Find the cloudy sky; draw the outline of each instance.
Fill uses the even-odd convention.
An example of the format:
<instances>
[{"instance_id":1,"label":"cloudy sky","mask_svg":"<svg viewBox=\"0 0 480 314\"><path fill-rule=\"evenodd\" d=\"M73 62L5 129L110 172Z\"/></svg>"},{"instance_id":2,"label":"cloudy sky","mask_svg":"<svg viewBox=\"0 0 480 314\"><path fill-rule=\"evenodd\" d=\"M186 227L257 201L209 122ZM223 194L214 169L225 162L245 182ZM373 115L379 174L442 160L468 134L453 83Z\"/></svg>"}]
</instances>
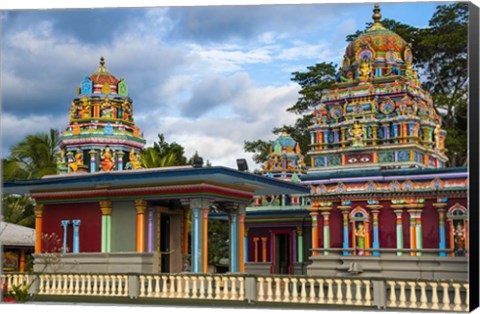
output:
<instances>
[{"instance_id":1,"label":"cloudy sky","mask_svg":"<svg viewBox=\"0 0 480 314\"><path fill-rule=\"evenodd\" d=\"M1 12L1 90L2 112L1 119L2 157L7 156L11 146L28 134L47 132L51 128L64 130L68 122L68 110L81 79L97 70L100 56L105 56L106 66L116 77L125 79L134 102L135 120L150 146L162 132L170 143L174 141L185 147L187 158L197 152L214 165L236 167L236 158L246 158L251 168L255 167L250 155L243 152L244 140L275 139L271 131L274 127L295 122L296 116L284 110L297 100L299 86L290 80L292 71L304 71L307 66L324 61L340 64L346 45L345 36L365 27L371 19L373 3L351 3L321 4L128 8L32 10L8 10ZM438 3L434 2L412 3L381 3L382 16L418 27L426 27Z\"/></svg>"}]
</instances>

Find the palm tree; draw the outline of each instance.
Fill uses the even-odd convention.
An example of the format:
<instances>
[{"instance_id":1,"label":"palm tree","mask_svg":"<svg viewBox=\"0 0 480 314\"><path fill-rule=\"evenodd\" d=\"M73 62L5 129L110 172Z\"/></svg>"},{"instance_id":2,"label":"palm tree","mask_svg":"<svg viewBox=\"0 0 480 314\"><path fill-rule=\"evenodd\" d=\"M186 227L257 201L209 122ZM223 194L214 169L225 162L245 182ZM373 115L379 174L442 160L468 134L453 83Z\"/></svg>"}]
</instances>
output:
<instances>
[{"instance_id":1,"label":"palm tree","mask_svg":"<svg viewBox=\"0 0 480 314\"><path fill-rule=\"evenodd\" d=\"M9 157L2 161L3 171L3 180L40 178L46 174L56 174L56 164L59 153L59 134L58 130L50 129L49 134L43 134L29 135L22 141L12 147Z\"/></svg>"},{"instance_id":2,"label":"palm tree","mask_svg":"<svg viewBox=\"0 0 480 314\"><path fill-rule=\"evenodd\" d=\"M35 228L35 211L34 213L35 204L34 200L27 195L12 195L2 194L2 209L1 220L10 223L21 225L26 227Z\"/></svg>"},{"instance_id":3,"label":"palm tree","mask_svg":"<svg viewBox=\"0 0 480 314\"><path fill-rule=\"evenodd\" d=\"M158 151L151 147L148 147L141 152L142 167L147 168L151 168L166 167L173 166L177 165L175 154L171 152L161 158L157 152Z\"/></svg>"}]
</instances>

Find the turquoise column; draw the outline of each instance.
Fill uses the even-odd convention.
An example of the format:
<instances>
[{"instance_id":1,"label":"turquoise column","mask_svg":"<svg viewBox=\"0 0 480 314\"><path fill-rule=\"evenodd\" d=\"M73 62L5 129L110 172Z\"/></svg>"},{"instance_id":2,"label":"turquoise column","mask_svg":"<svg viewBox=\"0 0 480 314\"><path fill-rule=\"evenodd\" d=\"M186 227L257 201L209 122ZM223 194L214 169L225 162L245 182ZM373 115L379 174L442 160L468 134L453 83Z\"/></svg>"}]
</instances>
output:
<instances>
[{"instance_id":1,"label":"turquoise column","mask_svg":"<svg viewBox=\"0 0 480 314\"><path fill-rule=\"evenodd\" d=\"M97 169L96 164L96 151L92 149L92 150L89 151L90 159L90 172L92 173L96 172Z\"/></svg>"},{"instance_id":2,"label":"turquoise column","mask_svg":"<svg viewBox=\"0 0 480 314\"><path fill-rule=\"evenodd\" d=\"M123 170L123 160L124 152L120 151L116 154L118 155L118 159L117 170Z\"/></svg>"},{"instance_id":3,"label":"turquoise column","mask_svg":"<svg viewBox=\"0 0 480 314\"><path fill-rule=\"evenodd\" d=\"M402 216L402 210L395 210L394 212L396 215L396 231L397 249L403 249L403 235ZM403 252L399 251L397 252L397 256L402 256L403 254Z\"/></svg>"},{"instance_id":4,"label":"turquoise column","mask_svg":"<svg viewBox=\"0 0 480 314\"><path fill-rule=\"evenodd\" d=\"M193 220L193 247L192 254L193 272L198 273L199 271L199 208L194 208L193 210L192 208Z\"/></svg>"},{"instance_id":5,"label":"turquoise column","mask_svg":"<svg viewBox=\"0 0 480 314\"><path fill-rule=\"evenodd\" d=\"M70 221L68 220L63 220L62 219L61 224L63 227L63 242L62 253L64 254L66 253L67 245L67 228L70 223Z\"/></svg>"},{"instance_id":6,"label":"turquoise column","mask_svg":"<svg viewBox=\"0 0 480 314\"><path fill-rule=\"evenodd\" d=\"M343 212L342 210L343 220L343 248L346 250L343 251L343 255L348 255L350 254L348 250L345 249L348 249L349 247L349 241L348 222L348 215L349 211L348 210L344 210ZM349 206L344 206L349 208L351 207Z\"/></svg>"},{"instance_id":7,"label":"turquoise column","mask_svg":"<svg viewBox=\"0 0 480 314\"><path fill-rule=\"evenodd\" d=\"M244 263L247 263L248 261L248 228L245 228L244 237Z\"/></svg>"},{"instance_id":8,"label":"turquoise column","mask_svg":"<svg viewBox=\"0 0 480 314\"><path fill-rule=\"evenodd\" d=\"M446 211L444 207L448 204L445 203L435 203L432 205L438 208L439 220L439 249L446 249L446 240L445 221L445 211ZM439 253L440 254L438 255L443 257L448 255L445 253L447 252L443 251Z\"/></svg>"},{"instance_id":9,"label":"turquoise column","mask_svg":"<svg viewBox=\"0 0 480 314\"><path fill-rule=\"evenodd\" d=\"M415 123L411 122L408 124L409 130L409 136L413 137L414 135L414 124ZM411 142L411 143L415 141L412 139L410 139L409 142Z\"/></svg>"},{"instance_id":10,"label":"turquoise column","mask_svg":"<svg viewBox=\"0 0 480 314\"><path fill-rule=\"evenodd\" d=\"M379 212L376 210L372 210L373 218L373 249L377 249L380 247L379 242L379 233L378 220L378 216ZM373 251L373 256L378 256L380 255L379 251L375 251L377 250Z\"/></svg>"},{"instance_id":11,"label":"turquoise column","mask_svg":"<svg viewBox=\"0 0 480 314\"><path fill-rule=\"evenodd\" d=\"M231 214L230 215L230 272L237 272L237 238L238 240L237 233L237 215L239 214L233 213Z\"/></svg>"},{"instance_id":12,"label":"turquoise column","mask_svg":"<svg viewBox=\"0 0 480 314\"><path fill-rule=\"evenodd\" d=\"M72 221L73 225L73 253L79 253L80 244L79 233L79 229L81 221L79 220L74 220Z\"/></svg>"}]
</instances>

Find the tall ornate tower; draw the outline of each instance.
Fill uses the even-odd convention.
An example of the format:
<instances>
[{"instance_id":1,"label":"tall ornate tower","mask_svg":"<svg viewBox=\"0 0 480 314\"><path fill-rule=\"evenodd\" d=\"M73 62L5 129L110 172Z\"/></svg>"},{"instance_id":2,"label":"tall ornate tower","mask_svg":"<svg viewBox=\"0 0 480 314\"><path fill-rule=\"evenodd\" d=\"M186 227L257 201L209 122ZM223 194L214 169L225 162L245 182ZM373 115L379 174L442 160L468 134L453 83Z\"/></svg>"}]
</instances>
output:
<instances>
[{"instance_id":1,"label":"tall ornate tower","mask_svg":"<svg viewBox=\"0 0 480 314\"><path fill-rule=\"evenodd\" d=\"M62 151L62 156L58 166L59 172L63 173L70 172L88 172L135 169L140 167L139 150L143 148L146 142L139 129L134 123L133 114L132 100L128 95L127 85L123 79L119 80L107 70L103 56L101 58L99 67L93 74L85 77L77 91L77 96L73 99L70 111L70 123L60 137L60 147Z\"/></svg>"},{"instance_id":2,"label":"tall ornate tower","mask_svg":"<svg viewBox=\"0 0 480 314\"><path fill-rule=\"evenodd\" d=\"M310 128L311 138L311 149L308 153L311 158L311 172L323 171L377 168L443 168L447 159L444 146L446 132L441 127L441 119L436 111L429 93L422 89L416 72L412 67L413 58L410 44L395 33L382 26L379 5L375 4L373 18L374 24L347 46L339 80L322 98L319 107L314 113L314 121Z\"/></svg>"}]
</instances>

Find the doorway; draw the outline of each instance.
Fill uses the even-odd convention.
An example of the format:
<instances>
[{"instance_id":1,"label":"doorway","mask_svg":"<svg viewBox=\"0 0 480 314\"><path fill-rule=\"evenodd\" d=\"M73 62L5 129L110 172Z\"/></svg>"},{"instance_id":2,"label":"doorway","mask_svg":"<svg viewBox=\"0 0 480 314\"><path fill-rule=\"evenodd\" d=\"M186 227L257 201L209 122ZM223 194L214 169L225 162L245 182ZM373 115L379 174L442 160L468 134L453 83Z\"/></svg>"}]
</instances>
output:
<instances>
[{"instance_id":1,"label":"doorway","mask_svg":"<svg viewBox=\"0 0 480 314\"><path fill-rule=\"evenodd\" d=\"M276 274L291 274L291 243L290 234L284 233L286 234L275 234L275 252L273 272Z\"/></svg>"},{"instance_id":2,"label":"doorway","mask_svg":"<svg viewBox=\"0 0 480 314\"><path fill-rule=\"evenodd\" d=\"M164 214L160 214L160 233L159 231L160 241L159 245L160 253L160 270L162 273L166 273L170 272L170 216Z\"/></svg>"}]
</instances>

